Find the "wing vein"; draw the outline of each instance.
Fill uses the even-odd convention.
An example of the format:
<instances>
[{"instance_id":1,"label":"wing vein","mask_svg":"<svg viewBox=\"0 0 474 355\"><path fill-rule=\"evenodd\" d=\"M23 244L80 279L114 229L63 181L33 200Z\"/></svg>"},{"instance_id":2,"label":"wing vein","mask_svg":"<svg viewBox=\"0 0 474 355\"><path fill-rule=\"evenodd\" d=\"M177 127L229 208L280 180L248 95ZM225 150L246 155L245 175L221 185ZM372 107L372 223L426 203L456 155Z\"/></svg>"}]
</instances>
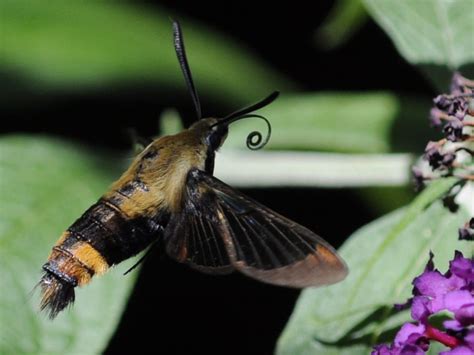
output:
<instances>
[{"instance_id":1,"label":"wing vein","mask_svg":"<svg viewBox=\"0 0 474 355\"><path fill-rule=\"evenodd\" d=\"M256 238L259 244L263 247L271 261L272 264L276 266L280 266L281 264L280 262L269 246L267 244L259 235L255 229L253 227L248 219L247 215L246 218L243 218L243 221L250 230L252 231ZM264 266L263 264L262 262L262 266ZM260 255L259 258L260 260Z\"/></svg>"},{"instance_id":2,"label":"wing vein","mask_svg":"<svg viewBox=\"0 0 474 355\"><path fill-rule=\"evenodd\" d=\"M277 233L279 233L286 242L293 247L296 252L303 258L307 255L303 249L295 243L283 232L281 230L279 227L270 221L268 221L268 222ZM290 228L288 228L290 232L294 234L309 250L310 252L315 249L308 244L298 233L294 232L294 230Z\"/></svg>"},{"instance_id":3,"label":"wing vein","mask_svg":"<svg viewBox=\"0 0 474 355\"><path fill-rule=\"evenodd\" d=\"M273 256L272 259L276 260L275 266L281 267L282 266L288 264L292 262L288 257L288 252L287 250L268 228L259 221L253 218L254 223L260 227L261 233L267 236L267 242L262 238L259 239L261 244L265 246L266 250L270 251L271 255ZM270 241L279 250L281 255L286 257L288 262L286 263L283 261L278 259L277 255L273 252L272 248L268 245ZM265 222L268 223L268 220L265 219Z\"/></svg>"},{"instance_id":4,"label":"wing vein","mask_svg":"<svg viewBox=\"0 0 474 355\"><path fill-rule=\"evenodd\" d=\"M199 226L196 222L196 218L193 214L193 222L192 224L194 228L195 226L196 236L198 239L198 243L200 248L201 254L203 261L204 265L208 265L208 261L206 257L205 249L203 243L202 237L200 231Z\"/></svg>"},{"instance_id":5,"label":"wing vein","mask_svg":"<svg viewBox=\"0 0 474 355\"><path fill-rule=\"evenodd\" d=\"M204 234L203 237L204 239L204 243L207 247L207 249L209 253L211 263L215 268L216 264L214 258L214 254L212 251L211 244L209 241L209 236L207 232L206 234L206 231L202 218L198 218L201 229L202 230Z\"/></svg>"},{"instance_id":6,"label":"wing vein","mask_svg":"<svg viewBox=\"0 0 474 355\"><path fill-rule=\"evenodd\" d=\"M227 209L227 212L231 214L233 218L239 226L241 230L244 237L245 237L249 244L253 255L254 259L258 266L263 267L263 263L256 249L254 244L253 244L246 231L242 226L239 220L231 209ZM233 239L237 242L234 244L236 244L240 251L240 255L244 260L247 264L247 260L245 260L245 255L244 251L243 251L235 233L229 223L229 226L232 232L233 236Z\"/></svg>"},{"instance_id":7,"label":"wing vein","mask_svg":"<svg viewBox=\"0 0 474 355\"><path fill-rule=\"evenodd\" d=\"M224 259L221 252L217 237L216 237L213 224L207 219L206 220L212 235L212 239L216 248L217 254L217 256L219 260L220 265L224 264Z\"/></svg>"}]
</instances>

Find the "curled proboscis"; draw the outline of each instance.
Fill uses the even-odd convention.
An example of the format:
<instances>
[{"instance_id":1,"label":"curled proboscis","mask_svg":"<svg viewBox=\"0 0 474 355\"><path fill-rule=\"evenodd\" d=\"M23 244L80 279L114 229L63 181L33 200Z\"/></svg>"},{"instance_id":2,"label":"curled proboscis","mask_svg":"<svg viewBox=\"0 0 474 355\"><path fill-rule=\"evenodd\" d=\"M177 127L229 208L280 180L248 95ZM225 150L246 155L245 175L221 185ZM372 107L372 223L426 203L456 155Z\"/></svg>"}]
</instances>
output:
<instances>
[{"instance_id":1,"label":"curled proboscis","mask_svg":"<svg viewBox=\"0 0 474 355\"><path fill-rule=\"evenodd\" d=\"M245 118L250 118L255 117L264 120L267 125L268 131L264 140L262 133L257 131L253 131L247 135L246 143L247 147L251 150L258 150L262 148L267 144L270 139L271 135L271 125L269 121L264 117L260 115L253 114L250 114L239 117L239 120Z\"/></svg>"}]
</instances>

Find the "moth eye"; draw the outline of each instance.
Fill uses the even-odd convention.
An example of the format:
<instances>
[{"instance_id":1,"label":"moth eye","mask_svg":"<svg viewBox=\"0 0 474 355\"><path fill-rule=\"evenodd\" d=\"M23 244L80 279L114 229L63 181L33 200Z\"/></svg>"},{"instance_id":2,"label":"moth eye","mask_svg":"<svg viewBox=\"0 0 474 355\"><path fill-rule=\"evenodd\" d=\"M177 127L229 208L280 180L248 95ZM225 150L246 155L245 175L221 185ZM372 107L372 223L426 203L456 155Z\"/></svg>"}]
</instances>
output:
<instances>
[{"instance_id":1,"label":"moth eye","mask_svg":"<svg viewBox=\"0 0 474 355\"><path fill-rule=\"evenodd\" d=\"M219 135L215 132L214 132L209 136L208 141L208 142L210 146L213 150L215 150L219 147L220 143L220 139Z\"/></svg>"},{"instance_id":2,"label":"moth eye","mask_svg":"<svg viewBox=\"0 0 474 355\"><path fill-rule=\"evenodd\" d=\"M227 134L227 128L223 128L217 127L216 128L212 130L207 140L209 145L210 145L211 149L216 150L222 145L223 141Z\"/></svg>"}]
</instances>

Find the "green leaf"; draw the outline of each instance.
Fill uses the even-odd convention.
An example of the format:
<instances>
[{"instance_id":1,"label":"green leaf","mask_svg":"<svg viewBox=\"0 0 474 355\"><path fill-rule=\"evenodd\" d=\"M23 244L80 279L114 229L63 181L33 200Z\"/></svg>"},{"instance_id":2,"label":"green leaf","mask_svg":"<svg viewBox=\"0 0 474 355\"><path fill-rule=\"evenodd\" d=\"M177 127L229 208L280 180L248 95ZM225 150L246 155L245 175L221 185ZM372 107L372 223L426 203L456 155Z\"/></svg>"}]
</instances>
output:
<instances>
[{"instance_id":1,"label":"green leaf","mask_svg":"<svg viewBox=\"0 0 474 355\"><path fill-rule=\"evenodd\" d=\"M474 42L471 37L474 32L474 3L469 0L436 0L414 1L384 0L363 0L369 12L376 22L383 28L393 41L400 54L412 64L422 65L424 70L428 72L430 78L445 89L451 72L456 69L460 69L468 76L473 74L474 54ZM466 65L470 67L461 68Z\"/></svg>"},{"instance_id":2,"label":"green leaf","mask_svg":"<svg viewBox=\"0 0 474 355\"><path fill-rule=\"evenodd\" d=\"M330 50L339 47L348 41L366 21L368 17L365 8L362 4L361 0L337 0L324 21L316 33L317 44L324 49Z\"/></svg>"},{"instance_id":3,"label":"green leaf","mask_svg":"<svg viewBox=\"0 0 474 355\"><path fill-rule=\"evenodd\" d=\"M413 64L426 63L445 65L452 69L459 68L461 65L474 62L474 44L472 40L472 33L474 33L474 6L471 0L436 0L414 1L382 0L364 0L368 10L381 27L390 35L400 53Z\"/></svg>"},{"instance_id":4,"label":"green leaf","mask_svg":"<svg viewBox=\"0 0 474 355\"><path fill-rule=\"evenodd\" d=\"M454 215L446 210L440 202L431 203L447 191L453 184L454 179L447 179L433 183L405 209L397 211L371 223L353 234L341 249L340 253L347 263L350 271L348 278L339 284L325 288L304 290L299 300L293 314L278 342L277 354L367 354L374 343L388 341L401 324L411 318L407 311L393 315L393 303L403 303L411 294L411 281L416 275L420 274L428 259L430 249L435 253L435 265L441 270L446 270L456 248L465 252L470 248L468 242L458 242L457 237L457 229L464 223L469 215L463 211Z\"/></svg>"},{"instance_id":5,"label":"green leaf","mask_svg":"<svg viewBox=\"0 0 474 355\"><path fill-rule=\"evenodd\" d=\"M31 295L31 291L41 278L41 267L46 260L51 249L61 233L93 203L97 200L117 175L109 159L94 158L99 154L59 140L43 137L7 136L0 139L0 289L0 353L5 354L97 354L104 350L120 319L122 311L135 280L136 272L126 276L122 275L133 260L112 270L105 276L96 278L91 285L78 290L75 305L52 321L38 311L38 291Z\"/></svg>"},{"instance_id":6,"label":"green leaf","mask_svg":"<svg viewBox=\"0 0 474 355\"><path fill-rule=\"evenodd\" d=\"M317 93L305 94L301 93L297 95L283 95L271 105L257 112L269 119L272 125L272 133L271 140L265 148L283 150L324 150L341 152L374 153L388 152L389 146L390 129L399 110L398 101L393 95L386 93ZM263 134L267 127L256 119L242 121L233 125L225 146L244 148L247 134L260 126Z\"/></svg>"},{"instance_id":7,"label":"green leaf","mask_svg":"<svg viewBox=\"0 0 474 355\"><path fill-rule=\"evenodd\" d=\"M139 84L156 83L160 85L184 90L184 82L174 50L170 17L180 18L185 36L187 53L194 77L200 91L224 102L246 103L278 88L284 90L292 87L291 83L232 39L218 35L200 25L184 19L166 10L152 9L126 2L80 1L51 0L46 2L22 0L1 0L0 5L1 41L0 52L0 70L18 76L11 85L28 85L37 91L39 85L46 88L61 90L73 90L132 82Z\"/></svg>"}]
</instances>

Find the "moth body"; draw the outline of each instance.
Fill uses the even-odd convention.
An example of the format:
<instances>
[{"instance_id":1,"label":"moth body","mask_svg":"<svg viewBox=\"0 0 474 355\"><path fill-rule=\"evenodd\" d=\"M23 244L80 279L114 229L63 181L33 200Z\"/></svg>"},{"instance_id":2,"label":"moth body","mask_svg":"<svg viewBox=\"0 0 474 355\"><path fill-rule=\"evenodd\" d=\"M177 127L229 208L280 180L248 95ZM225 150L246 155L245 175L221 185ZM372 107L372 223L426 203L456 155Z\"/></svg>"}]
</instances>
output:
<instances>
[{"instance_id":1,"label":"moth body","mask_svg":"<svg viewBox=\"0 0 474 355\"><path fill-rule=\"evenodd\" d=\"M208 153L213 159L214 153L205 142L213 132L209 127L216 119L206 119L198 122L187 130L172 136L166 136L156 139L137 156L124 174L114 183L106 193L63 233L53 248L43 269L45 273L40 283L43 293L41 308L49 308L51 317L55 317L57 313L74 300L74 287L88 284L93 276L103 274L111 267L139 253L161 237L162 233L168 222L171 213L179 213L182 206L182 199L187 176L191 169L205 170Z\"/></svg>"}]
</instances>

